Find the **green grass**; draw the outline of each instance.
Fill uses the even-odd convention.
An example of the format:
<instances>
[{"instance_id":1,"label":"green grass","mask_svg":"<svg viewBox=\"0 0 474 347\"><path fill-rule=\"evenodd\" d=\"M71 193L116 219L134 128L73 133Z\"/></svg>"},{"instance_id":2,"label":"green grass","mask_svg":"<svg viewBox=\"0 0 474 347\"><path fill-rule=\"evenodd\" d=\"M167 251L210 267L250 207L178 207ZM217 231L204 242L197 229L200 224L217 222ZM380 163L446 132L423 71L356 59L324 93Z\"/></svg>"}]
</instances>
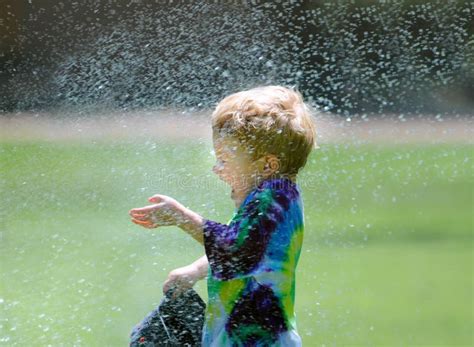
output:
<instances>
[{"instance_id":1,"label":"green grass","mask_svg":"<svg viewBox=\"0 0 474 347\"><path fill-rule=\"evenodd\" d=\"M0 345L16 346L57 345L126 346L129 330L161 300L161 285L170 269L190 263L204 252L199 245L175 228L148 231L129 223L127 212L130 208L146 204L146 198L157 192L170 195L209 218L227 222L233 210L228 188L210 173L213 160L209 143L190 142L177 144L145 141L140 142L102 143L46 143L4 142L0 144L1 234L0 263L1 267L0 292L1 316ZM298 270L297 297L298 327L306 346L339 345L473 345L472 257L473 155L472 146L449 145L425 146L405 145L393 146L341 144L326 146L312 155L300 179L305 205L306 225L304 249ZM197 290L205 297L205 283L200 283Z\"/></svg>"}]
</instances>

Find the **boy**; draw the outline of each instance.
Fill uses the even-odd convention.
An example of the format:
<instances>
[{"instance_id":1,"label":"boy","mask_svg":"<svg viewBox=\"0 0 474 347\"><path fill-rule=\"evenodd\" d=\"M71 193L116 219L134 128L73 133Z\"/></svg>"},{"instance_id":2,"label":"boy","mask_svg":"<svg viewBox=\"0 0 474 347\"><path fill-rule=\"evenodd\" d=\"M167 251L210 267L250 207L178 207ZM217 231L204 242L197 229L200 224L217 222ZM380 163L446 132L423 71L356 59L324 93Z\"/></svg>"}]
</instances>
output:
<instances>
[{"instance_id":1,"label":"boy","mask_svg":"<svg viewBox=\"0 0 474 347\"><path fill-rule=\"evenodd\" d=\"M301 340L297 333L294 310L295 272L302 245L303 233L303 207L296 179L299 170L305 165L308 155L315 146L315 130L310 114L299 93L280 86L268 86L232 94L221 101L212 115L213 140L217 161L212 170L233 189L231 195L237 209L231 221L226 225L207 220L182 205L172 198L162 195L155 195L148 200L155 204L129 211L133 222L147 228L171 225L176 225L204 245L206 255L190 265L172 271L164 285L165 292L172 287L182 291L207 275L209 299L202 341L204 346L301 346Z\"/></svg>"}]
</instances>

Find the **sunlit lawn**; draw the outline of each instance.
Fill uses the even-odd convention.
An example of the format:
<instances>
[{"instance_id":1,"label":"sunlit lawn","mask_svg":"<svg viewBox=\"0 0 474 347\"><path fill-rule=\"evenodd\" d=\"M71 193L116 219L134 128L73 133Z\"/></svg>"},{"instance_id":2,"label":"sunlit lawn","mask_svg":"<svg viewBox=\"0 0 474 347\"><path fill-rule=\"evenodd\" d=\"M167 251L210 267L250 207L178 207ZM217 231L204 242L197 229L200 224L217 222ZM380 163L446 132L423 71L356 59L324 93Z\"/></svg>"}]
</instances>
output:
<instances>
[{"instance_id":1,"label":"sunlit lawn","mask_svg":"<svg viewBox=\"0 0 474 347\"><path fill-rule=\"evenodd\" d=\"M161 300L161 285L170 269L189 263L202 254L202 248L183 233L173 228L150 231L131 224L127 214L128 209L146 204L146 198L155 193L168 194L207 217L224 222L231 216L233 208L228 189L210 172L213 161L209 143L194 142L177 144L144 141L115 143L2 143L0 155L1 185L1 278L0 284L1 322L0 345L24 346L49 345L122 346L127 344L129 330ZM306 346L337 345L471 345L473 320L472 221L472 147L451 145L426 146L408 145L390 146L341 144L324 146L313 154L300 180L305 203L306 233L297 284L297 305L298 327ZM205 284L201 283L197 290L205 296Z\"/></svg>"}]
</instances>

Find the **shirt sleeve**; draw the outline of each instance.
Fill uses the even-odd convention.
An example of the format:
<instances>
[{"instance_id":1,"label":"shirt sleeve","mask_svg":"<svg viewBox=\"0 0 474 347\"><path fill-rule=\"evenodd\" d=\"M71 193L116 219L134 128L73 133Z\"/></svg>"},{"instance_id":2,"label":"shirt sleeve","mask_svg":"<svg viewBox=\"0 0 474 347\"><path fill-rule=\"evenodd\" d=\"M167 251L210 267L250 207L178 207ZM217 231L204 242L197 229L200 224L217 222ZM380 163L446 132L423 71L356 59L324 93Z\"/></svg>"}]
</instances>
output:
<instances>
[{"instance_id":1,"label":"shirt sleeve","mask_svg":"<svg viewBox=\"0 0 474 347\"><path fill-rule=\"evenodd\" d=\"M257 190L253 197L238 211L236 215L228 225L223 224L208 220L204 221L204 246L212 274L216 279L225 280L247 276L256 268L263 258L271 237L278 225L285 217L285 212L288 208L290 199L285 192L266 188Z\"/></svg>"}]
</instances>

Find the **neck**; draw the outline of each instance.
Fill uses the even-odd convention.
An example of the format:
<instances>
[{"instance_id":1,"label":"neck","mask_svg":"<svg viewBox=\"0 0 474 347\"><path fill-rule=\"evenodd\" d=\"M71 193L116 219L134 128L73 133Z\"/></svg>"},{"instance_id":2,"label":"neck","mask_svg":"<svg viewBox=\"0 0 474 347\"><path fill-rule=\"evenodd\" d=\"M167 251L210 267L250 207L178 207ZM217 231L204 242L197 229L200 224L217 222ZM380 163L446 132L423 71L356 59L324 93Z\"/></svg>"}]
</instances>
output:
<instances>
[{"instance_id":1,"label":"neck","mask_svg":"<svg viewBox=\"0 0 474 347\"><path fill-rule=\"evenodd\" d=\"M262 179L258 181L257 181L255 185L256 186L251 186L240 189L239 190L233 189L231 193L231 197L235 204L236 208L239 208L249 193L257 187L261 181L265 180L266 179ZM296 183L296 175L291 175L293 176L287 176L286 178L290 180L295 183Z\"/></svg>"},{"instance_id":2,"label":"neck","mask_svg":"<svg viewBox=\"0 0 474 347\"><path fill-rule=\"evenodd\" d=\"M235 204L236 208L239 208L251 190L249 187L248 189L239 191L232 190L231 197Z\"/></svg>"}]
</instances>

